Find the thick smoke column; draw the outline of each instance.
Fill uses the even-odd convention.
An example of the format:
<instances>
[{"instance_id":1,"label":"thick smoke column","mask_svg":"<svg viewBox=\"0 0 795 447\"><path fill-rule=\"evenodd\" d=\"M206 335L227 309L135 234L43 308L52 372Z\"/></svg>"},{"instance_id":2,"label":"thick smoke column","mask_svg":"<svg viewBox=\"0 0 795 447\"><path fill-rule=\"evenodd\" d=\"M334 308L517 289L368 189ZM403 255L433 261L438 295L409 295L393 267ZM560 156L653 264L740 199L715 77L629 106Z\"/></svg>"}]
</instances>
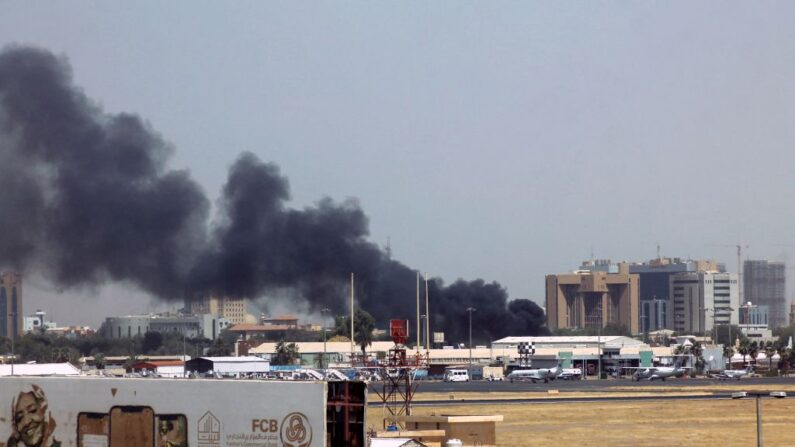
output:
<instances>
[{"instance_id":1,"label":"thick smoke column","mask_svg":"<svg viewBox=\"0 0 795 447\"><path fill-rule=\"evenodd\" d=\"M0 263L18 268L29 267L43 268L56 283L65 287L108 280L130 281L146 290L163 297L181 296L184 278L191 265L195 248L202 246L208 203L198 186L185 172L164 170L163 165L172 149L135 115L105 115L72 85L70 72L65 62L46 51L12 46L0 53Z\"/></svg>"},{"instance_id":2,"label":"thick smoke column","mask_svg":"<svg viewBox=\"0 0 795 447\"><path fill-rule=\"evenodd\" d=\"M327 307L344 312L348 273L356 272L358 304L374 315L382 327L388 318L413 318L416 272L389 257L368 239L368 219L355 201L335 202L327 198L303 210L288 209L289 185L275 165L261 162L252 154L242 154L233 165L221 195L219 222L210 229L207 198L186 172L165 169L171 148L137 116L105 114L73 85L67 63L44 50L11 46L0 54L0 265L43 272L62 287L117 281L129 282L164 299L177 299L194 290L215 290L230 295L260 297L270 290L289 288L305 299L312 310ZM542 309L526 299L509 302L506 290L496 283L458 281L445 288L438 279L431 282L432 328L446 332L448 340L464 340L467 328L466 307L477 307L474 332L480 340L514 334L544 333Z\"/></svg>"}]
</instances>

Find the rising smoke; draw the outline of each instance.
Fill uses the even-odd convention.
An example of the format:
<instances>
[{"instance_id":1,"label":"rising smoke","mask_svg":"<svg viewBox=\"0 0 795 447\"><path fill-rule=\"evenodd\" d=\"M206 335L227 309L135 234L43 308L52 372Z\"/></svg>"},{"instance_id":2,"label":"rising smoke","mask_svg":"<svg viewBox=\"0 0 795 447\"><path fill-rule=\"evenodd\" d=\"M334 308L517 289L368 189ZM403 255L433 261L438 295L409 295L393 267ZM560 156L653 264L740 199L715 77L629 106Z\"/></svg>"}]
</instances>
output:
<instances>
[{"instance_id":1,"label":"rising smoke","mask_svg":"<svg viewBox=\"0 0 795 447\"><path fill-rule=\"evenodd\" d=\"M11 45L0 52L0 265L42 273L63 288L114 281L129 283L164 299L180 299L192 291L213 290L236 296L259 297L274 289L291 289L314 311L326 306L337 312L344 312L349 272L356 272L358 304L375 316L381 327L390 318L411 318L414 310L416 271L388 257L379 247L368 241L368 219L355 200L339 202L326 198L314 206L299 210L288 208L289 184L276 165L262 162L251 153L243 153L232 166L220 200L220 215L213 226L209 222L209 201L197 183L184 171L167 170L166 161L174 149L136 115L105 113L73 85L68 62L45 50ZM445 332L448 340L463 340L467 331L467 307L477 308L472 331L482 340L512 334L533 335L545 332L542 309L527 299L508 302L507 291L497 283L459 280L446 288L438 278L430 282L432 329Z\"/></svg>"}]
</instances>

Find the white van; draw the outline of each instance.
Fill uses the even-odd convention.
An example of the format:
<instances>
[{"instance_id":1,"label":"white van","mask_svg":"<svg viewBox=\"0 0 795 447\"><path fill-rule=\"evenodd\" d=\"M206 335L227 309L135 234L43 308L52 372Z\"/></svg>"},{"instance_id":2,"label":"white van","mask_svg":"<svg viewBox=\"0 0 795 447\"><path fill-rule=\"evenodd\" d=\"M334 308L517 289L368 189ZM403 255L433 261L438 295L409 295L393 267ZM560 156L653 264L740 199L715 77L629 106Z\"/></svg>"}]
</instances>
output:
<instances>
[{"instance_id":1,"label":"white van","mask_svg":"<svg viewBox=\"0 0 795 447\"><path fill-rule=\"evenodd\" d=\"M464 369L450 369L445 372L444 381L447 382L466 382L470 381L470 376L469 378L468 370Z\"/></svg>"}]
</instances>

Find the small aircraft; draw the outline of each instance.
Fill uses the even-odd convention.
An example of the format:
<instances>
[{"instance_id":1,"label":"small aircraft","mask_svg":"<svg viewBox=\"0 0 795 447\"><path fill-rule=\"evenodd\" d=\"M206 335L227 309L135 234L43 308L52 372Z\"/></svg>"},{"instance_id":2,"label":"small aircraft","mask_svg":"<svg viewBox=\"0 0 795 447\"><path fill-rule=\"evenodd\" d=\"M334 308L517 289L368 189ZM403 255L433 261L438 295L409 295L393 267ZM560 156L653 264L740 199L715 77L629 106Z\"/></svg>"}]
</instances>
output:
<instances>
[{"instance_id":1,"label":"small aircraft","mask_svg":"<svg viewBox=\"0 0 795 447\"><path fill-rule=\"evenodd\" d=\"M551 380L555 380L563 371L561 360L556 367L550 368L526 369L518 369L511 372L507 377L510 382L514 382L516 380L530 380L534 383L541 380L547 383Z\"/></svg>"},{"instance_id":2,"label":"small aircraft","mask_svg":"<svg viewBox=\"0 0 795 447\"><path fill-rule=\"evenodd\" d=\"M662 366L640 367L622 367L625 369L635 370L632 376L633 381L638 381L646 379L650 381L659 380L664 381L668 378L673 377L682 377L688 370L693 368L691 367L680 366L685 362L686 355L678 355L683 359L675 361L674 366Z\"/></svg>"},{"instance_id":3,"label":"small aircraft","mask_svg":"<svg viewBox=\"0 0 795 447\"><path fill-rule=\"evenodd\" d=\"M745 369L731 370L725 370L717 375L718 379L735 379L739 380L743 377L750 375L753 371L752 366L748 365Z\"/></svg>"},{"instance_id":4,"label":"small aircraft","mask_svg":"<svg viewBox=\"0 0 795 447\"><path fill-rule=\"evenodd\" d=\"M632 376L633 381L639 381L645 379L652 381L659 379L659 380L664 381L668 378L673 377L682 377L688 370L693 368L691 367L680 366L684 363L684 360L680 361L677 360L673 366L662 366L640 367L623 367L626 369L635 370ZM684 358L688 356L680 356Z\"/></svg>"}]
</instances>

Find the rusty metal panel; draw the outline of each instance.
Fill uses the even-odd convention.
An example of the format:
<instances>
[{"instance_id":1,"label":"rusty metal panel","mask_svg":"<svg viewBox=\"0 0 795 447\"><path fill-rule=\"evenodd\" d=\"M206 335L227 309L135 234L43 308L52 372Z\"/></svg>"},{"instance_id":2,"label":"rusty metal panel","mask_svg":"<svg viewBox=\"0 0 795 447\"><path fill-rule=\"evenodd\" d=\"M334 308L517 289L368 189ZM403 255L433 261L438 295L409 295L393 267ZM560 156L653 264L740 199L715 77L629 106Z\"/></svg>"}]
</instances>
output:
<instances>
[{"instance_id":1,"label":"rusty metal panel","mask_svg":"<svg viewBox=\"0 0 795 447\"><path fill-rule=\"evenodd\" d=\"M115 407L110 412L110 447L154 447L154 412L150 407L127 406Z\"/></svg>"},{"instance_id":2,"label":"rusty metal panel","mask_svg":"<svg viewBox=\"0 0 795 447\"><path fill-rule=\"evenodd\" d=\"M104 413L80 413L78 417L78 447L107 447L110 427L110 418L108 414Z\"/></svg>"}]
</instances>

